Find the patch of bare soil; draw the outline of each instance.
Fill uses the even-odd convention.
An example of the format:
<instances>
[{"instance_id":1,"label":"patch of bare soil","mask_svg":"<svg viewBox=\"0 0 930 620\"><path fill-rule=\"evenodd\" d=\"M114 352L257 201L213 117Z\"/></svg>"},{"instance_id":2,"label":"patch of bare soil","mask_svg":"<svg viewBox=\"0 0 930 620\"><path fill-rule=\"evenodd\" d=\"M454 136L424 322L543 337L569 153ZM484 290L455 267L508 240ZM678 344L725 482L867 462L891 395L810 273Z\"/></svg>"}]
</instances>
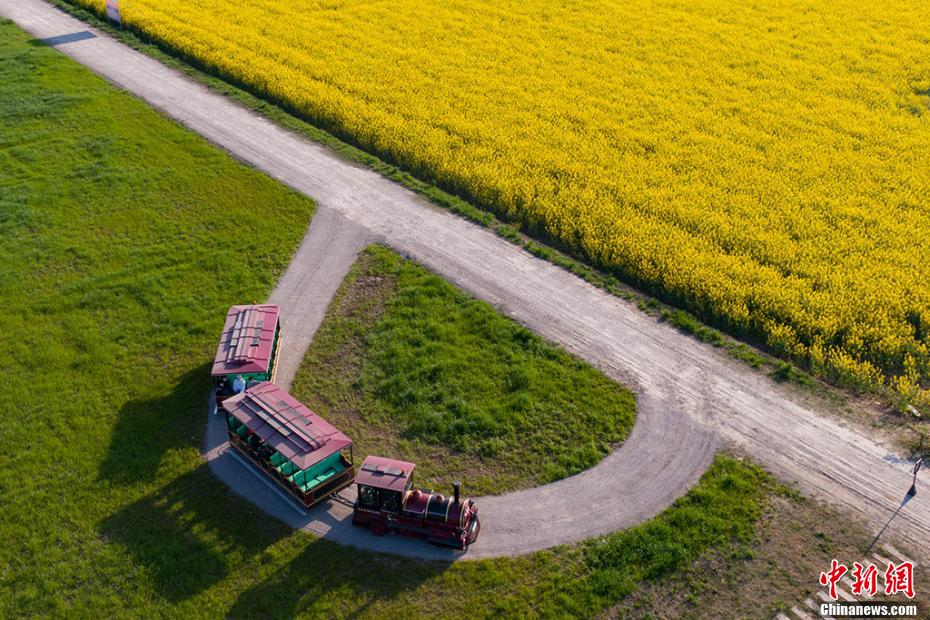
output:
<instances>
[{"instance_id":1,"label":"patch of bare soil","mask_svg":"<svg viewBox=\"0 0 930 620\"><path fill-rule=\"evenodd\" d=\"M758 522L756 541L750 546L725 555L717 553L702 557L687 570L671 578L644 586L606 614L610 618L772 618L780 611L788 611L793 606L806 610L804 601L809 598L819 602L818 593L822 588L818 582L820 573L829 569L833 559L850 567L866 558L865 551L874 538L862 526L828 507L790 492L771 496L763 516ZM930 568L915 568L916 603L922 611L930 611ZM882 554L880 541L872 550ZM891 600L880 596L873 599L879 602Z\"/></svg>"}]
</instances>

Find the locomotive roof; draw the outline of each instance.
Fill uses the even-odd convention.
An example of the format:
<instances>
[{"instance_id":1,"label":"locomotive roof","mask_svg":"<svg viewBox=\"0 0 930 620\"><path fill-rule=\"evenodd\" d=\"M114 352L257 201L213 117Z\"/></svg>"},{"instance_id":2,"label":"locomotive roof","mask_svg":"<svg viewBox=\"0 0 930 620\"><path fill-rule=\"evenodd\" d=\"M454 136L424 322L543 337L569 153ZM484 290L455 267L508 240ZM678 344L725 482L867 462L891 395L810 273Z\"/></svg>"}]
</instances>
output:
<instances>
[{"instance_id":1,"label":"locomotive roof","mask_svg":"<svg viewBox=\"0 0 930 620\"><path fill-rule=\"evenodd\" d=\"M260 374L268 372L270 366L274 339L279 317L279 306L272 304L242 305L232 306L228 313L212 369L212 376L239 374Z\"/></svg>"},{"instance_id":2,"label":"locomotive roof","mask_svg":"<svg viewBox=\"0 0 930 620\"><path fill-rule=\"evenodd\" d=\"M314 413L281 388L270 382L262 382L224 401L223 407L250 430L301 469L307 469L352 444L349 438L318 415Z\"/></svg>"},{"instance_id":3,"label":"locomotive roof","mask_svg":"<svg viewBox=\"0 0 930 620\"><path fill-rule=\"evenodd\" d=\"M408 462L373 456L367 456L356 477L356 483L388 490L403 491L412 476L415 464Z\"/></svg>"}]
</instances>

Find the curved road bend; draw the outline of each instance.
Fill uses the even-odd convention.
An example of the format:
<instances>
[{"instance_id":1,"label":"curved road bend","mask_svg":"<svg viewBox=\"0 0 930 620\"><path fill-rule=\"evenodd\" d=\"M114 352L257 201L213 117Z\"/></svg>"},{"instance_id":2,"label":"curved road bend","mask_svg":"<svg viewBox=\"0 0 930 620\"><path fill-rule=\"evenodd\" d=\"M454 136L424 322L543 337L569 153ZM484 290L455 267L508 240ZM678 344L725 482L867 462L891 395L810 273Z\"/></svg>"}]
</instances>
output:
<instances>
[{"instance_id":1,"label":"curved road bend","mask_svg":"<svg viewBox=\"0 0 930 620\"><path fill-rule=\"evenodd\" d=\"M223 418L210 415L204 452L213 472L236 492L285 522L335 541L364 548L422 558L449 559L516 555L597 535L636 524L662 511L696 481L711 461L718 444L714 435L679 411L678 406L642 395L639 399L637 421L629 440L595 467L576 476L554 483L501 496L477 498L483 528L480 540L466 555L397 536L378 537L350 525L351 509L334 501L303 514L285 501L258 476L249 474L229 451ZM284 342L277 383L288 387L332 299L360 250L377 237L332 209L321 208L313 219L306 237L269 300L282 305ZM591 509L605 516L596 520L588 518ZM354 499L354 489L342 492L343 497ZM586 510L578 511L579 498L583 498Z\"/></svg>"},{"instance_id":2,"label":"curved road bend","mask_svg":"<svg viewBox=\"0 0 930 620\"><path fill-rule=\"evenodd\" d=\"M429 205L415 194L371 172L348 163L318 145L280 127L38 0L0 0L0 12L41 40L86 31L96 36L61 38L54 46L121 88L131 92L249 164L315 199L322 208L274 297L285 303L285 313L320 313L341 279L337 265L321 268L325 260L340 264L343 275L351 262L345 255L331 256L333 247L360 248L365 238L380 241L402 252L637 391L639 404L638 420L627 443L591 470L559 482L498 497L481 498L482 536L465 557L471 558L518 554L622 528L657 514L694 483L709 464L721 438L743 450L781 478L797 483L804 493L847 510L879 530L910 486L910 465L868 435L868 431L821 416L796 401L769 379L639 312L632 304L608 295L563 270L535 258L488 231ZM210 423L205 450L215 471L239 492L257 500L267 512L338 541L371 549L441 559L451 554L395 537L378 538L346 525L346 509L337 504L302 517L250 475L230 469L215 423ZM930 497L919 493L897 517L885 535L903 542L924 559L930 558ZM288 343L290 373L301 351L295 336ZM320 288L313 291L290 287L290 281ZM307 343L319 319L300 338ZM328 241L316 248L314 234ZM307 307L314 294L318 305Z\"/></svg>"}]
</instances>

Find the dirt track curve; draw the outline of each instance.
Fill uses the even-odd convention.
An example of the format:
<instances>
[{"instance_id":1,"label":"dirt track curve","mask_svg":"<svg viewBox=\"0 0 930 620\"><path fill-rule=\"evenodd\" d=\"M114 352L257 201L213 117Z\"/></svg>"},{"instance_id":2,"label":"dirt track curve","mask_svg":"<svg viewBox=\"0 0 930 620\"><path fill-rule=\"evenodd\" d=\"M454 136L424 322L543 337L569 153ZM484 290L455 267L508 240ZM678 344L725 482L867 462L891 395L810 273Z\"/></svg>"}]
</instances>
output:
<instances>
[{"instance_id":1,"label":"dirt track curve","mask_svg":"<svg viewBox=\"0 0 930 620\"><path fill-rule=\"evenodd\" d=\"M272 298L284 305L287 353L279 380L288 381L321 320L327 304L358 250L370 241L380 241L409 256L637 391L639 407L637 422L627 443L591 470L554 484L481 500L482 535L464 558L515 555L623 528L657 514L694 483L709 464L715 449L729 441L780 477L797 483L804 493L846 509L878 529L897 506L910 483L910 464L859 429L816 414L768 379L638 311L634 305L604 293L564 271L535 258L488 231L428 205L416 195L370 171L345 162L322 147L285 130L39 0L0 0L0 13L115 84L131 92L244 161L315 199L321 207L307 236ZM279 518L337 541L370 549L436 559L464 556L394 537L376 537L347 524L348 509L336 503L302 516L228 454L218 418L209 423L204 453L215 473L237 491ZM921 493L902 510L885 536L905 542L923 559L930 558L930 497Z\"/></svg>"}]
</instances>

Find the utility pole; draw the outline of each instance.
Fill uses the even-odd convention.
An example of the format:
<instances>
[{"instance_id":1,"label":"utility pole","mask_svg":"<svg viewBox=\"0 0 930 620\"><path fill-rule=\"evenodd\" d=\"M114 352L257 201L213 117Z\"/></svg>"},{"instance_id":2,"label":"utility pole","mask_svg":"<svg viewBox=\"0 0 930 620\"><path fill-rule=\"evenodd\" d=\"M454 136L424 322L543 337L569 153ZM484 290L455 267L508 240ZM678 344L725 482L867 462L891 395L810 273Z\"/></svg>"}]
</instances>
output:
<instances>
[{"instance_id":1,"label":"utility pole","mask_svg":"<svg viewBox=\"0 0 930 620\"><path fill-rule=\"evenodd\" d=\"M898 514L904 507L917 493L916 484L917 474L922 467L923 457L917 460L913 469L913 479L912 484L904 499L875 537L866 549L865 553L868 554L884 532Z\"/></svg>"},{"instance_id":2,"label":"utility pole","mask_svg":"<svg viewBox=\"0 0 930 620\"><path fill-rule=\"evenodd\" d=\"M915 464L913 471L913 481L911 486L907 493L908 496L911 497L915 496L917 492L916 485L916 481L917 475L922 466L923 458L919 458Z\"/></svg>"}]
</instances>

